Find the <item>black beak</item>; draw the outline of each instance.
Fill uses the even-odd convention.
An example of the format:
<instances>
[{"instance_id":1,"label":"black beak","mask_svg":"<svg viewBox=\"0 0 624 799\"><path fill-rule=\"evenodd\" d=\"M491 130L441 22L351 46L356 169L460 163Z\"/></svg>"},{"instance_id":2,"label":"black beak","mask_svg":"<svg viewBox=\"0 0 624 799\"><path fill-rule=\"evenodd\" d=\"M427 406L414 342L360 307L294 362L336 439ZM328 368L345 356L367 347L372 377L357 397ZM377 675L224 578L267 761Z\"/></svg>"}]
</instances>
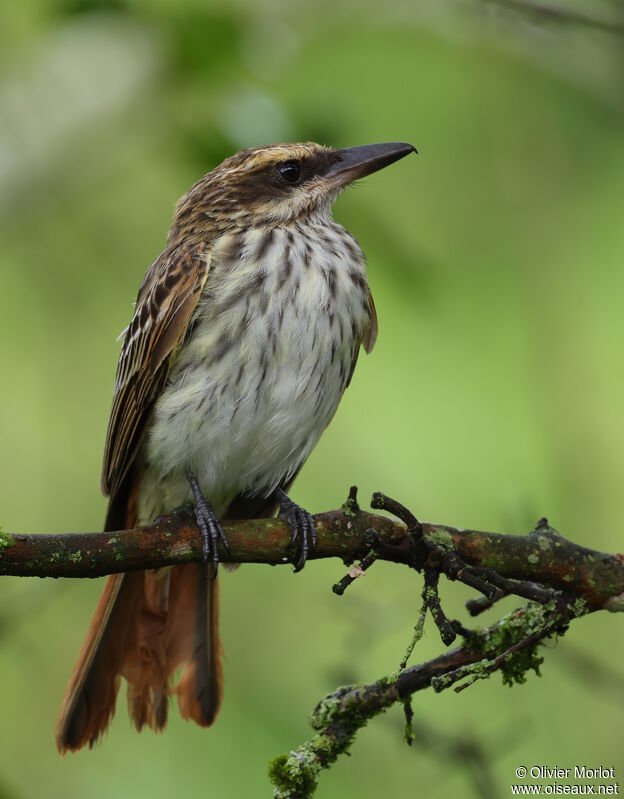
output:
<instances>
[{"instance_id":1,"label":"black beak","mask_svg":"<svg viewBox=\"0 0 624 799\"><path fill-rule=\"evenodd\" d=\"M397 161L413 152L417 153L417 149L410 144L401 142L393 142L351 147L336 151L337 160L333 163L329 170L329 176L334 179L338 185L343 186L354 180L362 178L387 166Z\"/></svg>"}]
</instances>

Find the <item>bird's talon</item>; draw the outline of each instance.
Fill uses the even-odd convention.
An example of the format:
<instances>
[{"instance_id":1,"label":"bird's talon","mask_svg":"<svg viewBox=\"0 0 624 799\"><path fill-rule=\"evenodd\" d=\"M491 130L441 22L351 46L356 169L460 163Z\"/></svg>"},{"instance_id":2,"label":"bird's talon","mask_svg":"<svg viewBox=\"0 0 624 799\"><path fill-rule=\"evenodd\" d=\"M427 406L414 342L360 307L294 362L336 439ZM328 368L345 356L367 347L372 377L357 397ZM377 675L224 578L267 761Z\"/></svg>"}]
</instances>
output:
<instances>
[{"instance_id":1,"label":"bird's talon","mask_svg":"<svg viewBox=\"0 0 624 799\"><path fill-rule=\"evenodd\" d=\"M305 510L292 501L283 490L278 489L276 496L280 507L278 516L285 519L289 524L290 532L289 546L299 541L300 548L294 569L295 573L303 569L310 553L316 545L316 535L313 517Z\"/></svg>"},{"instance_id":2,"label":"bird's talon","mask_svg":"<svg viewBox=\"0 0 624 799\"><path fill-rule=\"evenodd\" d=\"M194 497L194 504L195 516L202 535L202 559L204 563L211 563L213 567L209 575L212 580L216 577L219 561L218 545L220 541L229 556L230 551L227 539L219 522L210 504L202 495L197 479L191 475L189 481Z\"/></svg>"}]
</instances>

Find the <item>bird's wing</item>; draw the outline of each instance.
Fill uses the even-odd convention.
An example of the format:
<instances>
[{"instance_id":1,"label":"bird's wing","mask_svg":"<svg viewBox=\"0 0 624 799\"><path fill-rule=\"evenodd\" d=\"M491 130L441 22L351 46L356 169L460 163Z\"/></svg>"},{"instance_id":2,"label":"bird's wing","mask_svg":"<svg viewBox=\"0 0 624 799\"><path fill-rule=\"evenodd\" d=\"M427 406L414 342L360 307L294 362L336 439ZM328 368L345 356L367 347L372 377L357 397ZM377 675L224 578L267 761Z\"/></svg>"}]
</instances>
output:
<instances>
[{"instance_id":1,"label":"bird's wing","mask_svg":"<svg viewBox=\"0 0 624 799\"><path fill-rule=\"evenodd\" d=\"M374 347L377 339L378 331L378 322L376 310L372 294L369 287L367 289L368 301L370 317L370 321L369 325L365 331L362 343L366 353L370 353Z\"/></svg>"},{"instance_id":2,"label":"bird's wing","mask_svg":"<svg viewBox=\"0 0 624 799\"><path fill-rule=\"evenodd\" d=\"M378 333L378 321L374 302L370 288L367 288L368 303L369 309L369 323L364 330L362 338L358 343L355 349L350 372L344 388L349 388L357 362L359 356L360 346L363 346L366 353L370 353L375 345Z\"/></svg>"},{"instance_id":3,"label":"bird's wing","mask_svg":"<svg viewBox=\"0 0 624 799\"><path fill-rule=\"evenodd\" d=\"M118 364L112 407L106 439L101 485L105 494L114 496L119 488L135 458L153 405L166 381L172 354L182 341L206 281L209 269L209 252L207 246L196 243L186 243L165 250L148 270L139 292L133 318L126 332Z\"/></svg>"}]
</instances>

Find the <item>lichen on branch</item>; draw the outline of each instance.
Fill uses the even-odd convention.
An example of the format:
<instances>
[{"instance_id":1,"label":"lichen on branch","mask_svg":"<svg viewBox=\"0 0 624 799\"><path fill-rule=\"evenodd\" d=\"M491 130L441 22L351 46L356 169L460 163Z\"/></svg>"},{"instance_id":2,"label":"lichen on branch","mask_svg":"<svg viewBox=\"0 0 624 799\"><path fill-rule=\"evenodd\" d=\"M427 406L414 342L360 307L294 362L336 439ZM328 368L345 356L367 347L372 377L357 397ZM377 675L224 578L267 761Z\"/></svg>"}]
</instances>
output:
<instances>
[{"instance_id":1,"label":"lichen on branch","mask_svg":"<svg viewBox=\"0 0 624 799\"><path fill-rule=\"evenodd\" d=\"M314 736L289 754L277 757L268 771L278 799L304 799L313 795L320 772L347 751L359 729L394 703L404 704L407 728L411 726L410 699L415 692L428 688L460 691L499 670L508 684L524 682L529 671L538 672L543 660L539 648L545 638L563 634L576 617L603 609L624 611L624 556L593 551L565 539L542 518L532 532L519 536L465 529L419 521L406 507L382 494L374 494L371 507L394 514L395 518L361 510L354 487L342 508L314 516L318 544L309 559L337 557L352 568L332 589L340 596L379 560L400 564L423 574L422 608L415 622L415 632L397 671L370 684L341 688L321 700L310 717ZM0 533L0 575L51 577L97 577L105 574L158 568L202 560L202 539L191 510L181 509L147 527L110 533L30 534ZM280 565L296 562L287 522L277 519L222 521L230 551L219 549L221 562ZM438 591L441 577L468 585L479 595L466 604L473 617L505 596L514 595L530 601L490 627L471 630L447 617ZM427 663L408 667L407 662L419 638L427 615L431 615L446 647L460 635L464 642Z\"/></svg>"},{"instance_id":2,"label":"lichen on branch","mask_svg":"<svg viewBox=\"0 0 624 799\"><path fill-rule=\"evenodd\" d=\"M509 685L525 682L529 671L538 672L543 660L537 649L544 639L564 634L573 618L585 614L586 606L583 600L572 600L561 595L544 605L532 603L508 614L494 625L474 630L461 629L463 644L428 662L398 671L371 684L343 687L326 696L317 706L310 717L310 724L317 734L289 753L275 758L269 766L269 776L274 786L274 799L309 799L315 792L321 771L331 765L342 754L347 753L357 734L370 720L396 703L411 709L409 701L414 693L432 686L437 693L456 684L455 691L463 690L478 680L487 678L495 671L501 671L503 682ZM408 727L412 711L406 711ZM411 740L407 729L406 741Z\"/></svg>"},{"instance_id":3,"label":"lichen on branch","mask_svg":"<svg viewBox=\"0 0 624 799\"><path fill-rule=\"evenodd\" d=\"M427 550L443 551L450 579L462 579L454 567L460 562L482 576L478 586L488 582L488 571L503 586L492 598L536 584L574 592L583 597L592 611L603 608L615 611L624 610L624 557L590 550L565 539L542 519L542 524L526 535L512 535L457 528L448 525L419 522L423 541L431 545ZM119 572L157 568L202 560L202 540L192 510L182 509L158 519L151 526L109 533L24 534L0 532L0 575L51 577L96 577ZM349 564L369 557L369 561L385 560L413 566L414 540L406 524L391 518L361 510L355 501L336 510L314 515L318 544L309 559L338 558ZM289 545L290 533L286 522L276 518L223 522L230 546L229 554L220 548L220 560L224 562L282 565L291 563L296 554ZM390 511L387 497L377 506ZM383 495L375 494L378 502Z\"/></svg>"}]
</instances>

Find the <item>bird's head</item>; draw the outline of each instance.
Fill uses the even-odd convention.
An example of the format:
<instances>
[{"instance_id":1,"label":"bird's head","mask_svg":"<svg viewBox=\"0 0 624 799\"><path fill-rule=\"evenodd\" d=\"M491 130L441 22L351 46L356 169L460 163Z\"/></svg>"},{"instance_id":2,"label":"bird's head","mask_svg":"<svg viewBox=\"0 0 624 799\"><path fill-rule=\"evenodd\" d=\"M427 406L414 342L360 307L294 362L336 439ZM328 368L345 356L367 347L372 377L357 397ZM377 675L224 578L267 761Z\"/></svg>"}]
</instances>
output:
<instances>
[{"instance_id":1,"label":"bird's head","mask_svg":"<svg viewBox=\"0 0 624 799\"><path fill-rule=\"evenodd\" d=\"M305 216L329 214L332 204L342 189L351 182L374 172L416 151L412 145L405 143L384 143L340 149L328 148L315 143L272 145L244 150L229 158L197 182L178 204L169 237L170 241L186 236L252 225L283 224Z\"/></svg>"}]
</instances>

